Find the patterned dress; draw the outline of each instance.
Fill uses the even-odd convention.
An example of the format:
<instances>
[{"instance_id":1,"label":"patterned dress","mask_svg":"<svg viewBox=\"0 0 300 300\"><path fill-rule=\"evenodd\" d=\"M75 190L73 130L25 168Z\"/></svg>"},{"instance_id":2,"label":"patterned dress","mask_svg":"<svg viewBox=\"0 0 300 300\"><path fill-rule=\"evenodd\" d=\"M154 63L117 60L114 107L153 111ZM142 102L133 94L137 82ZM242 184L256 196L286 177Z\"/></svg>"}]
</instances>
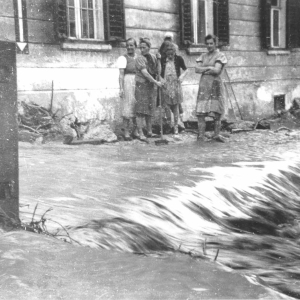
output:
<instances>
[{"instance_id":1,"label":"patterned dress","mask_svg":"<svg viewBox=\"0 0 300 300\"><path fill-rule=\"evenodd\" d=\"M166 59L168 60L166 62L164 75L165 83L163 89L162 88L163 103L169 105L174 105L182 103L182 92L181 85L178 79L175 67L174 61Z\"/></svg>"},{"instance_id":2,"label":"patterned dress","mask_svg":"<svg viewBox=\"0 0 300 300\"><path fill-rule=\"evenodd\" d=\"M123 56L119 57L117 64L119 69L124 69L125 76L124 77L124 96L123 100L121 104L122 108L122 116L129 119L130 118L135 117L135 107L136 103L135 96L135 60L138 56L131 57L126 54Z\"/></svg>"},{"instance_id":3,"label":"patterned dress","mask_svg":"<svg viewBox=\"0 0 300 300\"><path fill-rule=\"evenodd\" d=\"M135 63L136 71L136 77L135 75L136 85L135 93L136 105L135 110L137 115L138 114L152 116L154 115L154 111L156 104L157 89L155 84L146 79L142 73L142 69L146 69L151 76L155 78L157 74L157 65L158 67L157 59L155 55L149 53L145 56L140 56L136 59Z\"/></svg>"},{"instance_id":4,"label":"patterned dress","mask_svg":"<svg viewBox=\"0 0 300 300\"><path fill-rule=\"evenodd\" d=\"M200 80L198 94L197 98L196 113L198 115L208 115L213 117L215 112L221 115L224 113L225 91L223 83L221 79L220 75L214 75L202 74ZM217 62L222 64L222 70L227 63L227 59L225 55L218 50L215 50L213 54L207 53L201 55L197 62L203 62L202 67L210 66L214 67Z\"/></svg>"}]
</instances>

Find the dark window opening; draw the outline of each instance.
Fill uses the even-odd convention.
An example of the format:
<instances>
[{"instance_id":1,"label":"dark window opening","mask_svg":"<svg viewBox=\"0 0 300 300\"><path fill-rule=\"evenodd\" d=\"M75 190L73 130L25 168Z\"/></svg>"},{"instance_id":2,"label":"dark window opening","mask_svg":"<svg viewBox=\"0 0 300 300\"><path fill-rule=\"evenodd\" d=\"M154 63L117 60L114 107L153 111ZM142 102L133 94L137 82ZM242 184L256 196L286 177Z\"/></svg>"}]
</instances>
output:
<instances>
[{"instance_id":1,"label":"dark window opening","mask_svg":"<svg viewBox=\"0 0 300 300\"><path fill-rule=\"evenodd\" d=\"M280 111L285 110L285 95L283 94L284 95L280 95L274 96L274 110L276 111Z\"/></svg>"}]
</instances>

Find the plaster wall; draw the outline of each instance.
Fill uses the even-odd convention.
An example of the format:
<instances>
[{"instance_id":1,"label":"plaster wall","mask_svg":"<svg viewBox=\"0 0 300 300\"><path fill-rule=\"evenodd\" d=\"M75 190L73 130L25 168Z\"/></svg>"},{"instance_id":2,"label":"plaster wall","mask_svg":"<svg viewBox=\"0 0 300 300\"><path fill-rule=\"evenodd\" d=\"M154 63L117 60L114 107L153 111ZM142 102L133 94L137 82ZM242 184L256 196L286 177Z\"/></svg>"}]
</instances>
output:
<instances>
[{"instance_id":1,"label":"plaster wall","mask_svg":"<svg viewBox=\"0 0 300 300\"><path fill-rule=\"evenodd\" d=\"M108 52L72 51L62 50L60 46L55 39L53 17L53 0L27 0L27 7L29 38L29 55L21 54L17 56L18 76L18 98L24 100L30 100L46 106L50 104L52 80L54 84L54 109L60 109L62 115L73 111L82 120L94 117L108 120L112 125L121 122L120 101L118 95L118 72L116 61L119 55L125 53L125 48L114 48ZM287 109L295 97L300 97L300 68L299 64L300 52L295 51L281 55L268 55L261 45L260 20L260 0L230 0L229 12L230 16L230 46L223 50L229 61L227 67L229 78L224 73L224 80L228 88L229 98L226 104L227 116L231 108L239 118L238 104L244 118L251 119L258 119L274 112L274 95L285 94ZM150 0L146 1L136 0L125 0L126 36L137 38L144 36L150 37L152 44L152 51L156 52L161 43L166 32L173 32L176 44L179 44L179 10L178 1L170 0ZM184 58L189 69L189 73L183 84L185 119L195 119L194 110L200 76L194 73L195 61L198 55L188 55L184 49L179 52ZM11 4L2 1L5 5L0 16L0 38L11 40L16 39L13 27L14 22ZM232 88L237 100L233 97ZM230 78L231 88L228 82Z\"/></svg>"}]
</instances>

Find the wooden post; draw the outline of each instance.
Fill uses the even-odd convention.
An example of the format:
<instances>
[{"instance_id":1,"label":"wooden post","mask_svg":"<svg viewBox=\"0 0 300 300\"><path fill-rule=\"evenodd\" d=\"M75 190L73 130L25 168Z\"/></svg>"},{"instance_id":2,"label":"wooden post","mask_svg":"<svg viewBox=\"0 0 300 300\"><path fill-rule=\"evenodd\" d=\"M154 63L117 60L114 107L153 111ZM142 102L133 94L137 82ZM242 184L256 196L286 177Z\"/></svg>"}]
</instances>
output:
<instances>
[{"instance_id":1,"label":"wooden post","mask_svg":"<svg viewBox=\"0 0 300 300\"><path fill-rule=\"evenodd\" d=\"M17 220L19 219L19 201L18 156L18 136L17 113L17 92L16 69L16 45L12 42L0 42L0 217L8 217Z\"/></svg>"}]
</instances>

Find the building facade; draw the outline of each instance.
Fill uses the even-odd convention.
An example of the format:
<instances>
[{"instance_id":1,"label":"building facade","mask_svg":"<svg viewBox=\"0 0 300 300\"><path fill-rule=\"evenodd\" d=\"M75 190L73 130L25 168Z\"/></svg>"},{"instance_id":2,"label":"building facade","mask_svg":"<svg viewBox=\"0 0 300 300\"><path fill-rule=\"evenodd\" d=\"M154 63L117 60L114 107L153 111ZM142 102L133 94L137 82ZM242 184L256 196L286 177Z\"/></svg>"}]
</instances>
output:
<instances>
[{"instance_id":1,"label":"building facade","mask_svg":"<svg viewBox=\"0 0 300 300\"><path fill-rule=\"evenodd\" d=\"M54 90L54 110L60 110L61 116L73 112L82 120L94 118L104 119L114 125L121 122L118 79L117 58L125 52L124 39L132 37L137 40L141 37L149 37L152 42L152 52L157 52L166 32L172 32L180 53L185 59L189 72L183 84L184 98L184 119L189 120L195 119L195 104L199 79L199 75L194 72L197 57L205 51L204 36L208 33L215 33L219 39L219 45L228 58L227 73L223 73L229 96L226 105L226 114L253 120L273 114L275 109L288 108L294 98L300 97L300 20L300 0L130 0L17 0L3 1L0 15L0 40L16 42L17 51L18 99L33 102L48 107L50 102L52 85Z\"/></svg>"}]
</instances>

